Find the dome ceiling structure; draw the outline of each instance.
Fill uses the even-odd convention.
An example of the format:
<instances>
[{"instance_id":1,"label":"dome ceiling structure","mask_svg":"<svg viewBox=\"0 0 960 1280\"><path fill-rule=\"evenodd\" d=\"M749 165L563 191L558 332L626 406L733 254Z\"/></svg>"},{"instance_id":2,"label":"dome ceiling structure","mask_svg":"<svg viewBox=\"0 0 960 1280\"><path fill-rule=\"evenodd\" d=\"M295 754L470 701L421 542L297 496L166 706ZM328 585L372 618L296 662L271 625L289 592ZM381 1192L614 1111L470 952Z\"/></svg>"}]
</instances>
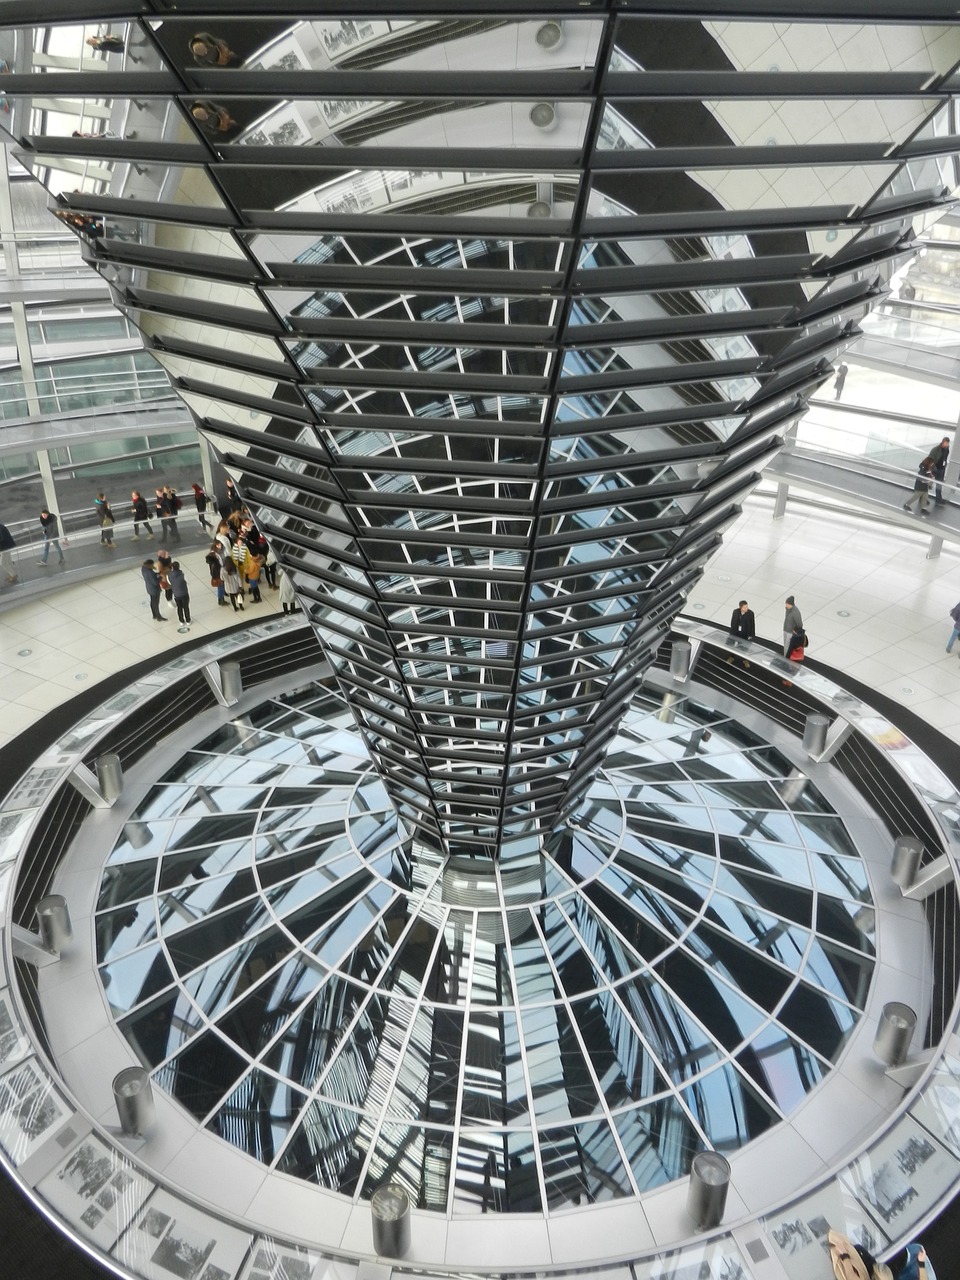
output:
<instances>
[{"instance_id":1,"label":"dome ceiling structure","mask_svg":"<svg viewBox=\"0 0 960 1280\"><path fill-rule=\"evenodd\" d=\"M265 1L144 3L116 21L94 0L74 0L40 26L16 3L0 15L11 44L3 126L195 417L291 575L345 701L265 703L253 737L228 730L197 745L135 812L104 873L97 925L101 979L113 1014L140 1058L196 1122L273 1168L362 1200L390 1177L427 1210L541 1212L637 1195L682 1175L699 1147L733 1151L786 1117L838 1062L871 983L870 893L844 825L828 803L743 728L715 725L706 746L696 716L667 732L651 707L630 714L657 649L745 496L913 247L915 232L950 204L958 184L955 89L960 29L946 0L822 0L813 21L798 20L794 0L568 3L549 6L370 3L360 12L297 0L281 18Z\"/></svg>"}]
</instances>

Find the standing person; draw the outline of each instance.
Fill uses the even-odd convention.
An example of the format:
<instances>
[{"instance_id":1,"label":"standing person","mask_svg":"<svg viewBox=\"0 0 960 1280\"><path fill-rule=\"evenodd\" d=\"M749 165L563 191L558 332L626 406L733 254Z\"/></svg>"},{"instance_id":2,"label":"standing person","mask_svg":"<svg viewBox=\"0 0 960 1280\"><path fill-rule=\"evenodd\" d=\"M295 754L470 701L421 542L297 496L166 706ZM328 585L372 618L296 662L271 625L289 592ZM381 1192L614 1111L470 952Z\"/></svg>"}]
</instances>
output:
<instances>
[{"instance_id":1,"label":"standing person","mask_svg":"<svg viewBox=\"0 0 960 1280\"><path fill-rule=\"evenodd\" d=\"M960 601L948 612L953 624L953 629L946 646L946 652L951 653L955 642L960 634Z\"/></svg>"},{"instance_id":2,"label":"standing person","mask_svg":"<svg viewBox=\"0 0 960 1280\"><path fill-rule=\"evenodd\" d=\"M149 601L153 619L157 621L167 621L160 613L160 596L161 590L159 577L153 559L147 559L142 564L141 571Z\"/></svg>"},{"instance_id":3,"label":"standing person","mask_svg":"<svg viewBox=\"0 0 960 1280\"><path fill-rule=\"evenodd\" d=\"M149 521L149 513L146 499L142 495L139 490L132 490L131 499L133 523L133 538L139 539L139 527L142 523L149 537L153 536Z\"/></svg>"},{"instance_id":4,"label":"standing person","mask_svg":"<svg viewBox=\"0 0 960 1280\"><path fill-rule=\"evenodd\" d=\"M171 566L169 576L172 592L173 600L176 606L180 625L177 630L182 633L190 630L191 619L190 612L189 589L179 561L174 561Z\"/></svg>"},{"instance_id":5,"label":"standing person","mask_svg":"<svg viewBox=\"0 0 960 1280\"><path fill-rule=\"evenodd\" d=\"M753 640L755 636L755 613L749 608L747 600L741 600L732 615L729 631L729 635L737 639L748 641ZM752 664L745 658L743 662L744 667L749 669ZM734 658L732 655L726 659L728 663L734 663Z\"/></svg>"},{"instance_id":6,"label":"standing person","mask_svg":"<svg viewBox=\"0 0 960 1280\"><path fill-rule=\"evenodd\" d=\"M297 606L293 583L289 575L285 570L281 570L280 578L279 599L284 614L296 612Z\"/></svg>"},{"instance_id":7,"label":"standing person","mask_svg":"<svg viewBox=\"0 0 960 1280\"><path fill-rule=\"evenodd\" d=\"M802 614L795 604L795 597L791 595L785 599L785 613L783 630L784 656L788 656L788 651L793 634L798 628L802 629Z\"/></svg>"},{"instance_id":8,"label":"standing person","mask_svg":"<svg viewBox=\"0 0 960 1280\"><path fill-rule=\"evenodd\" d=\"M272 547L266 540L261 537L261 554L265 549L263 573L269 587L274 590L278 589L277 576L278 561Z\"/></svg>"},{"instance_id":9,"label":"standing person","mask_svg":"<svg viewBox=\"0 0 960 1280\"><path fill-rule=\"evenodd\" d=\"M157 550L157 570L161 589L168 604L173 598L173 593L170 581L170 573L172 566L172 556L164 547Z\"/></svg>"},{"instance_id":10,"label":"standing person","mask_svg":"<svg viewBox=\"0 0 960 1280\"><path fill-rule=\"evenodd\" d=\"M11 553L16 543L8 528L0 523L0 569L5 573L7 585L12 585L18 582L18 574L14 571L13 560Z\"/></svg>"},{"instance_id":11,"label":"standing person","mask_svg":"<svg viewBox=\"0 0 960 1280\"><path fill-rule=\"evenodd\" d=\"M803 662L805 657L805 648L808 642L802 625L798 624L793 632L785 654L789 661L799 664ZM788 687L792 686L792 681L784 679L781 684Z\"/></svg>"},{"instance_id":12,"label":"standing person","mask_svg":"<svg viewBox=\"0 0 960 1280\"><path fill-rule=\"evenodd\" d=\"M244 564L247 583L251 593L251 603L260 603L262 599L260 591L260 577L262 566L262 560L260 556L251 552L249 546Z\"/></svg>"},{"instance_id":13,"label":"standing person","mask_svg":"<svg viewBox=\"0 0 960 1280\"><path fill-rule=\"evenodd\" d=\"M228 558L223 562L223 581L226 592L229 596L234 611L243 611L243 590L239 572L233 560Z\"/></svg>"},{"instance_id":14,"label":"standing person","mask_svg":"<svg viewBox=\"0 0 960 1280\"><path fill-rule=\"evenodd\" d=\"M169 499L163 488L158 488L154 491L156 496L155 511L161 525L161 539L165 542L172 541L171 525L174 521Z\"/></svg>"},{"instance_id":15,"label":"standing person","mask_svg":"<svg viewBox=\"0 0 960 1280\"><path fill-rule=\"evenodd\" d=\"M220 510L225 519L235 511L239 511L243 504L241 499L231 478L226 478L226 495L224 503Z\"/></svg>"},{"instance_id":16,"label":"standing person","mask_svg":"<svg viewBox=\"0 0 960 1280\"><path fill-rule=\"evenodd\" d=\"M915 502L919 504L919 514L925 516L929 514L929 490L933 477L933 464L929 457L923 459L918 468L918 473L914 485L914 491L910 498L903 505L905 510L909 510Z\"/></svg>"},{"instance_id":17,"label":"standing person","mask_svg":"<svg viewBox=\"0 0 960 1280\"><path fill-rule=\"evenodd\" d=\"M217 601L219 606L225 606L227 602L225 596L225 589L223 579L223 563L219 542L214 542L205 557L205 561L210 574L211 586L217 590Z\"/></svg>"},{"instance_id":18,"label":"standing person","mask_svg":"<svg viewBox=\"0 0 960 1280\"><path fill-rule=\"evenodd\" d=\"M100 545L115 550L115 544L113 538L113 529L115 522L115 518L104 493L99 491L94 504L100 528Z\"/></svg>"},{"instance_id":19,"label":"standing person","mask_svg":"<svg viewBox=\"0 0 960 1280\"><path fill-rule=\"evenodd\" d=\"M207 521L205 515L209 501L208 496L200 484L192 483L192 489L193 489L199 525L204 531L209 531L212 527Z\"/></svg>"},{"instance_id":20,"label":"standing person","mask_svg":"<svg viewBox=\"0 0 960 1280\"><path fill-rule=\"evenodd\" d=\"M928 455L933 465L933 474L936 481L935 492L935 499L936 505L947 505L947 501L943 496L943 482L949 454L950 437L944 436L938 444L932 448Z\"/></svg>"},{"instance_id":21,"label":"standing person","mask_svg":"<svg viewBox=\"0 0 960 1280\"><path fill-rule=\"evenodd\" d=\"M58 522L57 516L44 508L40 514L39 521L42 530L43 548L41 557L36 563L43 565L47 565L51 545L55 546L59 557L58 561L60 565L64 564L65 558L60 544Z\"/></svg>"},{"instance_id":22,"label":"standing person","mask_svg":"<svg viewBox=\"0 0 960 1280\"><path fill-rule=\"evenodd\" d=\"M835 400L839 400L844 387L848 372L848 367L845 363L841 363L838 368L833 388L835 392Z\"/></svg>"},{"instance_id":23,"label":"standing person","mask_svg":"<svg viewBox=\"0 0 960 1280\"><path fill-rule=\"evenodd\" d=\"M182 503L175 490L168 485L163 485L162 493L170 512L170 533L173 540L179 542L180 538L177 526L177 517L182 507Z\"/></svg>"}]
</instances>

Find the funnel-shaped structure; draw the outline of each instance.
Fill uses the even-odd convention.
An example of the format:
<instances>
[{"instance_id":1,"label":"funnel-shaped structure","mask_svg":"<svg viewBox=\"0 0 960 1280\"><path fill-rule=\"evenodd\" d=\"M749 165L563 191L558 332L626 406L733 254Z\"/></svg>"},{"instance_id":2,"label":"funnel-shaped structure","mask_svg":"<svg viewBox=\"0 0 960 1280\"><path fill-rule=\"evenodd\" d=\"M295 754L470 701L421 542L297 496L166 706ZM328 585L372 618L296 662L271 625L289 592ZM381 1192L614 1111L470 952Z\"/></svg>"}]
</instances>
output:
<instances>
[{"instance_id":1,"label":"funnel-shaped structure","mask_svg":"<svg viewBox=\"0 0 960 1280\"><path fill-rule=\"evenodd\" d=\"M97 3L72 3L69 26L20 30L9 82L11 125L30 164L87 241L89 257L175 381L293 577L404 826L432 848L458 856L510 857L543 846L583 797L651 657L745 493L911 245L917 219L940 207L955 185L952 73L960 57L960 31L933 23L938 4L891 3L826 5L820 26L795 21L794 0L748 5L697 4L563 3L517 18L502 3L373 6L360 17L319 2L280 22L267 2L239 4L235 19L195 2L126 24L94 24Z\"/></svg>"}]
</instances>

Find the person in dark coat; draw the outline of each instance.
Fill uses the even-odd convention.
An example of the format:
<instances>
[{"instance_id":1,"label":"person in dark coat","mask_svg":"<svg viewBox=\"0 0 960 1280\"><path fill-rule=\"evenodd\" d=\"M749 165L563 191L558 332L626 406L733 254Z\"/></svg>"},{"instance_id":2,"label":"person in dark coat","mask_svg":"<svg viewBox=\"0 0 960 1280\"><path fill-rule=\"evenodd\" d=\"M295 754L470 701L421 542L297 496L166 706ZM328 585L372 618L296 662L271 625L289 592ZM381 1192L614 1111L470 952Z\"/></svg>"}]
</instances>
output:
<instances>
[{"instance_id":1,"label":"person in dark coat","mask_svg":"<svg viewBox=\"0 0 960 1280\"><path fill-rule=\"evenodd\" d=\"M947 501L943 496L943 483L949 455L950 437L944 436L938 444L932 448L928 456L933 466L933 475L936 482L935 489L935 505L947 505Z\"/></svg>"},{"instance_id":2,"label":"person in dark coat","mask_svg":"<svg viewBox=\"0 0 960 1280\"><path fill-rule=\"evenodd\" d=\"M44 508L41 512L39 519L42 531L43 549L41 557L36 563L43 565L47 565L51 545L55 547L59 558L58 562L61 566L65 560L59 539L58 517Z\"/></svg>"},{"instance_id":3,"label":"person in dark coat","mask_svg":"<svg viewBox=\"0 0 960 1280\"><path fill-rule=\"evenodd\" d=\"M142 563L141 571L150 604L151 612L153 619L159 621L167 620L160 614L160 596L161 592L160 579L153 559L147 559Z\"/></svg>"},{"instance_id":4,"label":"person in dark coat","mask_svg":"<svg viewBox=\"0 0 960 1280\"><path fill-rule=\"evenodd\" d=\"M189 631L191 621L190 612L189 589L179 561L174 561L170 567L169 580L174 603L177 609L180 626L177 631L184 632Z\"/></svg>"},{"instance_id":5,"label":"person in dark coat","mask_svg":"<svg viewBox=\"0 0 960 1280\"><path fill-rule=\"evenodd\" d=\"M149 522L149 512L147 502L138 489L131 492L131 501L133 521L133 537L139 539L139 525L143 524L148 535L152 537L152 532Z\"/></svg>"},{"instance_id":6,"label":"person in dark coat","mask_svg":"<svg viewBox=\"0 0 960 1280\"><path fill-rule=\"evenodd\" d=\"M729 635L736 639L749 641L755 638L755 613L749 609L747 600L741 600L732 615L729 631ZM749 668L751 664L748 660L744 659L743 664L745 668ZM727 660L729 664L735 662L732 655Z\"/></svg>"},{"instance_id":7,"label":"person in dark coat","mask_svg":"<svg viewBox=\"0 0 960 1280\"><path fill-rule=\"evenodd\" d=\"M205 514L209 503L209 499L201 484L193 483L192 485L198 517L199 526L208 532L212 527L207 521Z\"/></svg>"}]
</instances>

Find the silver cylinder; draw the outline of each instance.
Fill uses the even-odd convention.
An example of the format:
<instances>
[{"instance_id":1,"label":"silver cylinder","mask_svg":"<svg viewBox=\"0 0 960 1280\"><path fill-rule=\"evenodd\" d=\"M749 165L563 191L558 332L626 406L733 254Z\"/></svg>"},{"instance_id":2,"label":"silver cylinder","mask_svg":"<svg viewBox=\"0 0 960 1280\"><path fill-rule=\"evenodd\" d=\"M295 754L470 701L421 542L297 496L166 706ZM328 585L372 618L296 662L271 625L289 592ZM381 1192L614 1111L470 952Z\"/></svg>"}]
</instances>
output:
<instances>
[{"instance_id":1,"label":"silver cylinder","mask_svg":"<svg viewBox=\"0 0 960 1280\"><path fill-rule=\"evenodd\" d=\"M830 722L828 717L820 714L808 714L805 719L802 743L802 747L808 754L816 756L822 754L826 747L827 734Z\"/></svg>"},{"instance_id":2,"label":"silver cylinder","mask_svg":"<svg viewBox=\"0 0 960 1280\"><path fill-rule=\"evenodd\" d=\"M903 889L909 889L915 882L924 849L922 842L914 836L900 836L895 839L890 874L895 883Z\"/></svg>"},{"instance_id":3,"label":"silver cylinder","mask_svg":"<svg viewBox=\"0 0 960 1280\"><path fill-rule=\"evenodd\" d=\"M374 1251L378 1256L399 1258L405 1254L410 1245L410 1201L405 1189L399 1183L386 1183L373 1193L371 1200Z\"/></svg>"},{"instance_id":4,"label":"silver cylinder","mask_svg":"<svg viewBox=\"0 0 960 1280\"><path fill-rule=\"evenodd\" d=\"M121 795L123 788L123 775L119 756L115 754L104 754L96 759L95 765L100 790L103 797L109 804L113 804Z\"/></svg>"},{"instance_id":5,"label":"silver cylinder","mask_svg":"<svg viewBox=\"0 0 960 1280\"><path fill-rule=\"evenodd\" d=\"M148 1072L141 1067L129 1067L120 1071L113 1079L113 1091L122 1133L128 1136L142 1136L154 1123L156 1116L152 1087Z\"/></svg>"},{"instance_id":6,"label":"silver cylinder","mask_svg":"<svg viewBox=\"0 0 960 1280\"><path fill-rule=\"evenodd\" d=\"M722 1155L712 1151L704 1151L694 1155L691 1167L687 1201L687 1213L699 1231L719 1226L724 1213L730 1177L730 1164Z\"/></svg>"},{"instance_id":7,"label":"silver cylinder","mask_svg":"<svg viewBox=\"0 0 960 1280\"><path fill-rule=\"evenodd\" d=\"M240 667L239 663L231 661L220 663L221 688L224 698L229 705L239 701L243 690Z\"/></svg>"},{"instance_id":8,"label":"silver cylinder","mask_svg":"<svg viewBox=\"0 0 960 1280\"><path fill-rule=\"evenodd\" d=\"M883 1007L873 1047L877 1057L889 1067L901 1066L906 1060L916 1026L917 1018L916 1013L908 1006L899 1002L889 1002Z\"/></svg>"},{"instance_id":9,"label":"silver cylinder","mask_svg":"<svg viewBox=\"0 0 960 1280\"><path fill-rule=\"evenodd\" d=\"M39 902L36 908L36 919L44 948L54 954L58 954L72 938L72 926L66 901L62 895L54 894L46 897Z\"/></svg>"},{"instance_id":10,"label":"silver cylinder","mask_svg":"<svg viewBox=\"0 0 960 1280\"><path fill-rule=\"evenodd\" d=\"M689 676L691 665L692 648L689 641L681 639L673 642L671 650L669 671L671 676L676 679L683 680Z\"/></svg>"}]
</instances>

